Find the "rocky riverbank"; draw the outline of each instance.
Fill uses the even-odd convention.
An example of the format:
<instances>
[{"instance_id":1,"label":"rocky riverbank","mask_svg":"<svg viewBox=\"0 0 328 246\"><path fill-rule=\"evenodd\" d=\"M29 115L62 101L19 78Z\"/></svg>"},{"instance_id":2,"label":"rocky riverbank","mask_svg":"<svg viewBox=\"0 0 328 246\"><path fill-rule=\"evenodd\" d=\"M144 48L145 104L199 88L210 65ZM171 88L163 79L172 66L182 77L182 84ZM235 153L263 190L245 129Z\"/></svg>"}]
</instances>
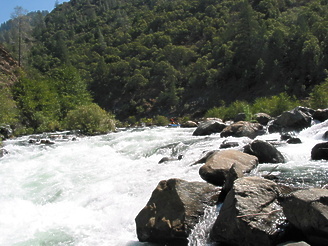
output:
<instances>
[{"instance_id":1,"label":"rocky riverbank","mask_svg":"<svg viewBox=\"0 0 328 246\"><path fill-rule=\"evenodd\" d=\"M193 135L207 135L215 133L220 134L222 138L229 136L254 138L266 132L281 132L281 142L276 142L253 140L248 146L243 146L241 150L229 149L235 143L227 144L217 151L210 151L199 160L195 160L196 164L203 163L199 170L199 174L205 182L189 182L177 179L164 180L159 182L147 204L136 217L137 236L141 242L153 242L168 245L187 245L189 235L203 214L206 207L221 204L221 210L210 232L209 240L220 245L276 245L282 243L302 241L302 245L328 245L328 189L324 187L316 187L305 189L289 184L280 182L278 177L267 176L265 177L253 176L249 173L261 163L284 163L284 157L274 146L282 142L288 144L296 144L300 141L294 138L292 132L296 132L311 126L314 120L322 122L328 120L328 109L316 111L308 108L298 107L290 111L285 112L275 119L271 119L267 121L263 120L264 124L241 121L226 123L218 119L213 119L199 123ZM327 134L323 134L322 139L323 143L313 147L310 154L313 160L327 160Z\"/></svg>"}]
</instances>

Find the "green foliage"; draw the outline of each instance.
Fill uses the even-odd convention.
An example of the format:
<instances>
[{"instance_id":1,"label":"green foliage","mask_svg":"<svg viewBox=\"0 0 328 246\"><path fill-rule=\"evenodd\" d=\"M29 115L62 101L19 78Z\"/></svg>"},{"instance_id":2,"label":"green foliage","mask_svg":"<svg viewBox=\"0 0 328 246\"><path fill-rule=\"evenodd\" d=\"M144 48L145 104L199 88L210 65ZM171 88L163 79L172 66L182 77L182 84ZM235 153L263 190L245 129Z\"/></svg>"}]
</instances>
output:
<instances>
[{"instance_id":1,"label":"green foliage","mask_svg":"<svg viewBox=\"0 0 328 246\"><path fill-rule=\"evenodd\" d=\"M74 130L79 130L85 134L91 134L106 133L115 130L115 123L114 116L102 109L96 104L92 103L87 105L77 107L75 110L71 110L67 113L67 117L65 118L66 124L66 128Z\"/></svg>"},{"instance_id":2,"label":"green foliage","mask_svg":"<svg viewBox=\"0 0 328 246\"><path fill-rule=\"evenodd\" d=\"M293 97L287 95L287 93L281 93L281 94L270 97L265 97L256 99L252 107L253 108L253 112L257 113L260 112L266 113L274 117L280 115L282 112L290 110L294 108L299 105L300 105L300 102Z\"/></svg>"},{"instance_id":3,"label":"green foliage","mask_svg":"<svg viewBox=\"0 0 328 246\"><path fill-rule=\"evenodd\" d=\"M11 125L15 125L18 121L18 111L16 107L16 102L13 100L10 89L6 87L1 87L0 85L0 124Z\"/></svg>"},{"instance_id":4,"label":"green foliage","mask_svg":"<svg viewBox=\"0 0 328 246\"><path fill-rule=\"evenodd\" d=\"M270 97L265 97L257 98L253 104L248 103L243 101L236 101L228 106L214 107L210 109L206 112L205 117L215 117L220 118L225 120L232 119L239 113L245 113L246 117L246 120L251 121L255 113L266 113L274 117L280 115L282 112L290 110L301 104L300 102L294 98L289 96L285 93L281 93L281 94Z\"/></svg>"},{"instance_id":5,"label":"green foliage","mask_svg":"<svg viewBox=\"0 0 328 246\"><path fill-rule=\"evenodd\" d=\"M237 114L241 113L245 113L246 117L246 120L251 120L252 118L252 111L251 107L247 102L243 101L239 101L237 100L230 105L228 106L215 107L210 109L206 112L205 117L212 118L210 117L219 118L225 120L229 120L234 119Z\"/></svg>"},{"instance_id":6,"label":"green foliage","mask_svg":"<svg viewBox=\"0 0 328 246\"><path fill-rule=\"evenodd\" d=\"M222 106L218 107L214 107L206 111L208 112L205 113L205 117L208 118L216 118L225 119L227 114L228 108L225 106Z\"/></svg>"},{"instance_id":7,"label":"green foliage","mask_svg":"<svg viewBox=\"0 0 328 246\"><path fill-rule=\"evenodd\" d=\"M169 121L167 117L159 115L156 115L154 118L153 123L158 126L167 126L169 123Z\"/></svg>"},{"instance_id":8,"label":"green foliage","mask_svg":"<svg viewBox=\"0 0 328 246\"><path fill-rule=\"evenodd\" d=\"M71 66L66 66L64 67L57 68L50 71L50 76L53 80L52 82L58 98L60 106L60 117L65 117L68 111L73 109L81 105L88 104L92 101L89 93L87 90L86 83L82 79L77 69Z\"/></svg>"},{"instance_id":9,"label":"green foliage","mask_svg":"<svg viewBox=\"0 0 328 246\"><path fill-rule=\"evenodd\" d=\"M16 102L21 114L21 119L24 125L31 128L36 129L50 121L59 119L58 116L60 112L60 107L59 102L57 98L57 93L52 87L50 82L46 79L40 77L35 79L26 77L22 77L15 85L14 92Z\"/></svg>"},{"instance_id":10,"label":"green foliage","mask_svg":"<svg viewBox=\"0 0 328 246\"><path fill-rule=\"evenodd\" d=\"M320 85L316 85L310 94L310 100L309 98L310 107L314 108L315 109L319 109L319 108L323 109L328 107L328 76L325 81L321 84Z\"/></svg>"},{"instance_id":11,"label":"green foliage","mask_svg":"<svg viewBox=\"0 0 328 246\"><path fill-rule=\"evenodd\" d=\"M307 98L311 92L305 88L313 88L326 78L325 70L328 66L328 8L327 1L305 1L271 0L252 1L246 0L228 0L216 1L210 0L140 1L87 0L89 1L72 1L57 5L56 9L44 17L39 13L30 24L32 29L23 39L25 49L23 55L25 62L51 78L53 85L49 87L56 93L59 106L59 121L77 106L91 103L90 93L96 103L105 109L113 111L119 119L125 119L134 114L138 118L173 114L194 113L195 105L201 109L217 106L207 113L221 116L229 119L237 112L245 112L249 120L254 108L248 104L254 101L254 96L263 98L255 106L274 115L293 104L294 99L283 96L267 97L285 92L298 98ZM17 55L13 26L7 26L0 31L0 39ZM218 107L222 99L229 107ZM45 112L45 105L39 110L52 121ZM39 127L41 122L31 125ZM232 104L237 100L244 101ZM25 108L23 112L31 112Z\"/></svg>"}]
</instances>

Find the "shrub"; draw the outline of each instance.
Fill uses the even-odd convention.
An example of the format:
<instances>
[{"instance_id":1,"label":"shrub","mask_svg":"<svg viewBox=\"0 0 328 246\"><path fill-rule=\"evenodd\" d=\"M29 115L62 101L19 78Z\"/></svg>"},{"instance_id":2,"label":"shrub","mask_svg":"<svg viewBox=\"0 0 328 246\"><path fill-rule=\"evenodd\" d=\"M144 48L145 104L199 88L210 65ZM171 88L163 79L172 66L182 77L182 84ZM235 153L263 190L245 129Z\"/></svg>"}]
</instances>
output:
<instances>
[{"instance_id":1,"label":"shrub","mask_svg":"<svg viewBox=\"0 0 328 246\"><path fill-rule=\"evenodd\" d=\"M285 111L291 110L292 109L299 105L300 103L298 100L293 97L289 96L285 92L268 98L264 97L256 99L252 107L253 108L253 112L257 113L262 112L262 113L266 113L274 117L279 115Z\"/></svg>"},{"instance_id":2,"label":"shrub","mask_svg":"<svg viewBox=\"0 0 328 246\"><path fill-rule=\"evenodd\" d=\"M217 118L224 119L226 115L228 110L227 107L223 106L219 107L214 107L210 109L205 113L205 117L208 118Z\"/></svg>"},{"instance_id":3,"label":"shrub","mask_svg":"<svg viewBox=\"0 0 328 246\"><path fill-rule=\"evenodd\" d=\"M0 87L0 124L6 124L13 125L17 123L18 121L18 112L15 101L13 100L10 89L8 88L4 88Z\"/></svg>"},{"instance_id":4,"label":"shrub","mask_svg":"<svg viewBox=\"0 0 328 246\"><path fill-rule=\"evenodd\" d=\"M167 117L159 115L158 115L154 117L153 123L158 126L165 126L169 124L170 123Z\"/></svg>"},{"instance_id":5,"label":"shrub","mask_svg":"<svg viewBox=\"0 0 328 246\"><path fill-rule=\"evenodd\" d=\"M235 102L228 106L229 107L223 106L219 107L215 107L211 109L206 112L205 117L212 117L219 118L225 120L233 119L239 113L244 113L246 114L246 118L247 120L251 120L252 115L252 111L250 106L247 102L241 101L235 101Z\"/></svg>"},{"instance_id":6,"label":"shrub","mask_svg":"<svg viewBox=\"0 0 328 246\"><path fill-rule=\"evenodd\" d=\"M244 101L235 101L235 102L231 104L228 108L225 116L224 119L234 119L236 115L240 113L244 113L246 114L246 118L247 120L251 120L252 115L250 107L248 103Z\"/></svg>"},{"instance_id":7,"label":"shrub","mask_svg":"<svg viewBox=\"0 0 328 246\"><path fill-rule=\"evenodd\" d=\"M74 130L81 130L82 133L86 134L91 135L99 133L106 133L115 129L115 125L114 116L102 109L96 104L92 103L87 105L81 106L75 109L68 112L66 119L67 128Z\"/></svg>"},{"instance_id":8,"label":"shrub","mask_svg":"<svg viewBox=\"0 0 328 246\"><path fill-rule=\"evenodd\" d=\"M327 108L328 106L328 76L325 81L321 84L320 85L316 85L310 94L310 98L309 101L310 107L315 108L313 109L323 108Z\"/></svg>"}]
</instances>

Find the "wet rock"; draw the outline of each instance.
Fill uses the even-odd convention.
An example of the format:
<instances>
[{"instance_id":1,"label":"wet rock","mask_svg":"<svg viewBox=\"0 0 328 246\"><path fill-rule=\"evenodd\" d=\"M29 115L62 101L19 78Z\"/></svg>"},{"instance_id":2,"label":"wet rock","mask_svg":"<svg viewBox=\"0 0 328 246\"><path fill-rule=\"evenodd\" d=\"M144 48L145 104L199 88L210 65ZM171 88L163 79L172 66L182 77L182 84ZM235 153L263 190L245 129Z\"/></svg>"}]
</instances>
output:
<instances>
[{"instance_id":1,"label":"wet rock","mask_svg":"<svg viewBox=\"0 0 328 246\"><path fill-rule=\"evenodd\" d=\"M280 137L281 141L287 141L289 139L294 137L294 133L284 132L282 133L281 133Z\"/></svg>"},{"instance_id":2,"label":"wet rock","mask_svg":"<svg viewBox=\"0 0 328 246\"><path fill-rule=\"evenodd\" d=\"M290 137L287 141L288 144L298 144L302 143L301 139L293 137L291 139Z\"/></svg>"},{"instance_id":3,"label":"wet rock","mask_svg":"<svg viewBox=\"0 0 328 246\"><path fill-rule=\"evenodd\" d=\"M324 109L320 109L316 110L313 114L313 119L317 120L322 122L327 120L328 118L328 108Z\"/></svg>"},{"instance_id":4,"label":"wet rock","mask_svg":"<svg viewBox=\"0 0 328 246\"><path fill-rule=\"evenodd\" d=\"M1 158L6 155L10 153L5 149L0 149L0 158Z\"/></svg>"},{"instance_id":5,"label":"wet rock","mask_svg":"<svg viewBox=\"0 0 328 246\"><path fill-rule=\"evenodd\" d=\"M202 163L206 163L207 159L211 156L216 152L219 150L215 150L211 151L205 152L205 155L200 159L192 164L191 165L191 166L196 165Z\"/></svg>"},{"instance_id":6,"label":"wet rock","mask_svg":"<svg viewBox=\"0 0 328 246\"><path fill-rule=\"evenodd\" d=\"M300 131L305 128L307 128L311 126L312 117L311 113L311 109L306 108L302 107L297 107L293 109L294 110L284 112L274 120L268 129L270 133L276 132L291 131Z\"/></svg>"},{"instance_id":7,"label":"wet rock","mask_svg":"<svg viewBox=\"0 0 328 246\"><path fill-rule=\"evenodd\" d=\"M276 245L279 246L310 246L310 245L303 241L299 242L292 242L288 241L290 242L286 242Z\"/></svg>"},{"instance_id":8,"label":"wet rock","mask_svg":"<svg viewBox=\"0 0 328 246\"><path fill-rule=\"evenodd\" d=\"M244 152L248 154L253 155L257 157L259 161L259 163L284 163L285 159L281 153L281 152L276 149L273 145L265 141L260 140L256 140L244 147Z\"/></svg>"},{"instance_id":9,"label":"wet rock","mask_svg":"<svg viewBox=\"0 0 328 246\"><path fill-rule=\"evenodd\" d=\"M313 188L306 190L301 190L294 192L282 202L283 210L287 218L287 220L297 228L301 230L306 237L308 242L312 245L328 245L328 189L319 189Z\"/></svg>"},{"instance_id":10,"label":"wet rock","mask_svg":"<svg viewBox=\"0 0 328 246\"><path fill-rule=\"evenodd\" d=\"M181 160L183 157L183 155L179 155L178 158L164 157L158 162L160 164L165 162L174 161Z\"/></svg>"},{"instance_id":11,"label":"wet rock","mask_svg":"<svg viewBox=\"0 0 328 246\"><path fill-rule=\"evenodd\" d=\"M312 148L311 153L311 159L314 160L328 160L328 142L325 142L317 144Z\"/></svg>"},{"instance_id":12,"label":"wet rock","mask_svg":"<svg viewBox=\"0 0 328 246\"><path fill-rule=\"evenodd\" d=\"M222 190L219 196L219 202L223 202L225 198L228 193L232 188L235 180L236 180L243 177L244 175L241 169L235 164L233 164L229 170L229 171L227 174L226 180L223 187L222 186Z\"/></svg>"},{"instance_id":13,"label":"wet rock","mask_svg":"<svg viewBox=\"0 0 328 246\"><path fill-rule=\"evenodd\" d=\"M56 143L54 142L53 142L47 139L41 139L40 142L42 144L48 145L52 145Z\"/></svg>"},{"instance_id":14,"label":"wet rock","mask_svg":"<svg viewBox=\"0 0 328 246\"><path fill-rule=\"evenodd\" d=\"M236 137L248 137L253 139L257 136L262 135L265 133L264 129L262 125L258 123L253 123L245 121L240 121L230 125L223 129L221 133L221 137L227 137L231 136Z\"/></svg>"},{"instance_id":15,"label":"wet rock","mask_svg":"<svg viewBox=\"0 0 328 246\"><path fill-rule=\"evenodd\" d=\"M244 173L249 172L257 166L258 162L258 158L254 156L246 154L240 151L234 150L225 150L221 151L217 151L207 158L206 163L199 169L199 173L202 179L214 185L221 186L224 184L228 175L229 171L233 164Z\"/></svg>"},{"instance_id":16,"label":"wet rock","mask_svg":"<svg viewBox=\"0 0 328 246\"><path fill-rule=\"evenodd\" d=\"M239 143L237 142L230 142L226 140L225 139L221 145L220 144L220 149L225 149L229 148L238 147L239 145Z\"/></svg>"},{"instance_id":17,"label":"wet rock","mask_svg":"<svg viewBox=\"0 0 328 246\"><path fill-rule=\"evenodd\" d=\"M236 180L232 188L229 192L223 204L219 214L210 234L211 239L224 245L276 245L283 236L282 229L285 225L286 220L281 207L277 199L279 195L278 187L275 182L257 177L245 177Z\"/></svg>"},{"instance_id":18,"label":"wet rock","mask_svg":"<svg viewBox=\"0 0 328 246\"><path fill-rule=\"evenodd\" d=\"M272 120L272 117L269 115L265 113L258 113L256 114L255 115L255 120L259 123L266 126L268 123L268 122Z\"/></svg>"},{"instance_id":19,"label":"wet rock","mask_svg":"<svg viewBox=\"0 0 328 246\"><path fill-rule=\"evenodd\" d=\"M201 182L190 182L179 179L170 179L168 180L161 181L153 192L150 199L145 207L140 212L135 219L138 239L142 242L153 242L166 244L187 245L187 238L191 231L199 220L199 217L204 213L205 205L214 205L217 200L217 194L219 193L219 189L209 184Z\"/></svg>"},{"instance_id":20,"label":"wet rock","mask_svg":"<svg viewBox=\"0 0 328 246\"><path fill-rule=\"evenodd\" d=\"M194 136L200 136L209 135L215 133L219 133L227 126L222 121L218 120L209 120L200 123L197 128L193 133Z\"/></svg>"},{"instance_id":21,"label":"wet rock","mask_svg":"<svg viewBox=\"0 0 328 246\"><path fill-rule=\"evenodd\" d=\"M323 135L323 139L328 139L328 131L326 131Z\"/></svg>"},{"instance_id":22,"label":"wet rock","mask_svg":"<svg viewBox=\"0 0 328 246\"><path fill-rule=\"evenodd\" d=\"M246 114L244 113L239 113L235 116L234 121L234 122L243 121L247 120L246 119Z\"/></svg>"},{"instance_id":23,"label":"wet rock","mask_svg":"<svg viewBox=\"0 0 328 246\"><path fill-rule=\"evenodd\" d=\"M199 126L198 125L196 122L192 121L188 121L183 123L182 122L181 127L186 128L191 128Z\"/></svg>"}]
</instances>

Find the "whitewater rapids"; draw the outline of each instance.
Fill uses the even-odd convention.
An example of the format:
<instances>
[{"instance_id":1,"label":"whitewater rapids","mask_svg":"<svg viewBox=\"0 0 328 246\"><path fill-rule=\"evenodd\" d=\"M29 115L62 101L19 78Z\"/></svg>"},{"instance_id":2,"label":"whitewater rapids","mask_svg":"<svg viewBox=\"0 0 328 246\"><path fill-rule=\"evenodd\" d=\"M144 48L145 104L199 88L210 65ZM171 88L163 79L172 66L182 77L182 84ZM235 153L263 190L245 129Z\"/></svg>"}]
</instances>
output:
<instances>
[{"instance_id":1,"label":"whitewater rapids","mask_svg":"<svg viewBox=\"0 0 328 246\"><path fill-rule=\"evenodd\" d=\"M56 141L54 145L44 145L28 144L29 136L5 141L4 148L10 153L0 159L0 246L35 246L40 245L67 246L72 245L85 246L122 245L131 246L152 245L138 242L134 219L139 212L146 204L159 181L172 178L179 178L189 181L203 181L198 174L198 170L202 164L192 165L203 156L205 152L218 149L223 140L218 133L208 136L192 136L194 129L158 127L150 128L127 129L101 136L79 138L75 141L66 140ZM262 164L254 171L253 175L272 173L280 175L290 182L302 187L313 186L320 187L327 183L327 161L310 161L311 148L317 143L322 142L323 133L328 130L328 120L303 131L296 136L302 140L302 144L292 145L282 145L278 147L288 161L284 164ZM199 235L209 229L216 211L209 209L205 214L206 220L201 220L190 240L190 245L206 245L206 235ZM157 164L162 157L177 157L179 154L185 157L181 160ZM247 138L231 138L227 139L239 143L239 149L251 141ZM279 134L267 134L258 138L267 140L280 139Z\"/></svg>"}]
</instances>

